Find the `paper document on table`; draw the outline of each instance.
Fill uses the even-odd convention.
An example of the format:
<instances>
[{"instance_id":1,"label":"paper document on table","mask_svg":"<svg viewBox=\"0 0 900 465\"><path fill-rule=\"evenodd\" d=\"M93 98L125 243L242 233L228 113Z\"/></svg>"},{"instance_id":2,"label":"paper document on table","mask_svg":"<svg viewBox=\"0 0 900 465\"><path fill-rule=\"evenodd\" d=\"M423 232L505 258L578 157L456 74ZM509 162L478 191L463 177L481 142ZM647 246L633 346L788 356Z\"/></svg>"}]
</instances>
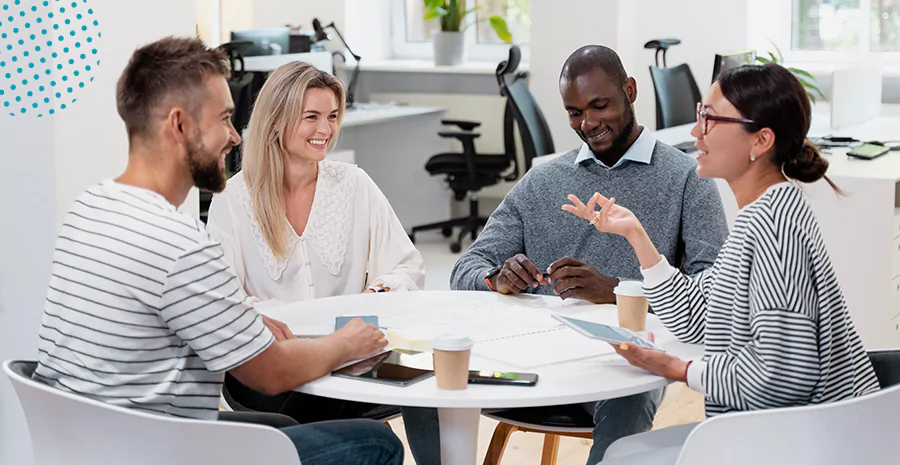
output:
<instances>
[{"instance_id":1,"label":"paper document on table","mask_svg":"<svg viewBox=\"0 0 900 465\"><path fill-rule=\"evenodd\" d=\"M396 309L380 313L380 322L383 327L390 329L417 330L436 336L444 334L464 335L473 340L476 345L487 341L515 337L549 330L563 326L548 314L524 308L512 308L493 305L471 305L464 307L453 307L453 311L449 312L437 305L429 308Z\"/></svg>"},{"instance_id":2,"label":"paper document on table","mask_svg":"<svg viewBox=\"0 0 900 465\"><path fill-rule=\"evenodd\" d=\"M613 354L616 353L611 345L605 342L584 337L568 327L560 326L552 330L519 336L512 339L489 341L477 344L473 348L473 353L478 356L496 361L514 365L521 369L528 369Z\"/></svg>"}]
</instances>

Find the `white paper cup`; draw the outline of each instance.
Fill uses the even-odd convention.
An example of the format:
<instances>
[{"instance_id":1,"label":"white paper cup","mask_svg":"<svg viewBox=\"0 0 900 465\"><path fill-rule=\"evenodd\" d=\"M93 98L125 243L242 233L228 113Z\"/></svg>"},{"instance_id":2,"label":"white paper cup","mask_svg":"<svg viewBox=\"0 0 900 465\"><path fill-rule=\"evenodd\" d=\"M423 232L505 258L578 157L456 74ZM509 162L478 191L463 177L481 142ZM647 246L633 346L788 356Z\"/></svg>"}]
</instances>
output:
<instances>
[{"instance_id":1,"label":"white paper cup","mask_svg":"<svg viewBox=\"0 0 900 465\"><path fill-rule=\"evenodd\" d=\"M642 281L621 281L613 291L616 296L616 301L619 326L634 331L645 331L649 305L647 300L643 293L642 285Z\"/></svg>"}]
</instances>

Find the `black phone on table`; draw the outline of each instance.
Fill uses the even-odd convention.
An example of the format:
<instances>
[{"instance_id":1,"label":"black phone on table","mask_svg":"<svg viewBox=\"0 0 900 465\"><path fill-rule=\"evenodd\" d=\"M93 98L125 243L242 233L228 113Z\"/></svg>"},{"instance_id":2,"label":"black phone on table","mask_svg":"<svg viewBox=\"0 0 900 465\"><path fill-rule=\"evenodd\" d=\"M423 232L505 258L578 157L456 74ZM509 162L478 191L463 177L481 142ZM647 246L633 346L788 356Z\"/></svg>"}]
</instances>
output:
<instances>
[{"instance_id":1,"label":"black phone on table","mask_svg":"<svg viewBox=\"0 0 900 465\"><path fill-rule=\"evenodd\" d=\"M520 373L510 372L488 371L469 371L469 384L513 385L522 386L534 386L538 380L538 375L535 373Z\"/></svg>"},{"instance_id":2,"label":"black phone on table","mask_svg":"<svg viewBox=\"0 0 900 465\"><path fill-rule=\"evenodd\" d=\"M331 373L334 376L392 385L403 387L407 386L434 375L433 370L427 370L415 367L405 361L404 357L410 355L395 351L391 351L374 356L337 370Z\"/></svg>"}]
</instances>

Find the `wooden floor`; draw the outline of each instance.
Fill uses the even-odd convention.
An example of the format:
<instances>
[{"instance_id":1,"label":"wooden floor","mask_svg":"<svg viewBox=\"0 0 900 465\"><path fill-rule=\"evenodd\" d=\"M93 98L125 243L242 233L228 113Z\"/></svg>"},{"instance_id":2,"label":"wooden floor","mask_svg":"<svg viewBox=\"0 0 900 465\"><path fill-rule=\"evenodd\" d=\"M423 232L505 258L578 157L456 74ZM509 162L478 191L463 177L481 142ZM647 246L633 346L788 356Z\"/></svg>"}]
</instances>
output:
<instances>
[{"instance_id":1,"label":"wooden floor","mask_svg":"<svg viewBox=\"0 0 900 465\"><path fill-rule=\"evenodd\" d=\"M704 420L703 396L689 389L683 383L677 383L670 386L654 420L654 429ZM511 437L501 463L520 465L540 465L540 456L543 443L543 435L538 434L517 432ZM563 437L560 443L557 465L585 465L591 444L590 440ZM479 465L483 459L497 421L482 417L480 423L477 460ZM389 422L406 447L405 464L415 464L408 447L401 418Z\"/></svg>"}]
</instances>

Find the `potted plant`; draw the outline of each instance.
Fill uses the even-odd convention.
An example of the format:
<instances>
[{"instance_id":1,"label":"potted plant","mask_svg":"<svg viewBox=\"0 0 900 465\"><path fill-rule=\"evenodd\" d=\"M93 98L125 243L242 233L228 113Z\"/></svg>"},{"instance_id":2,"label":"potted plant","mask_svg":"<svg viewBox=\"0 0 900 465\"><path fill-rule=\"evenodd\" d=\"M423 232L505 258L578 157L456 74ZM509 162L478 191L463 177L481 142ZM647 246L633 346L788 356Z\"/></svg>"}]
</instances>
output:
<instances>
[{"instance_id":1,"label":"potted plant","mask_svg":"<svg viewBox=\"0 0 900 465\"><path fill-rule=\"evenodd\" d=\"M787 67L788 70L793 73L803 86L811 102L815 104L817 100L816 94L824 101L828 101L826 97L817 85L815 76L806 71L793 67ZM768 63L777 64L783 66L784 59L782 53L777 45L770 41L777 52L777 56L771 52L767 52L769 58L757 56L756 60L761 63Z\"/></svg>"},{"instance_id":2,"label":"potted plant","mask_svg":"<svg viewBox=\"0 0 900 465\"><path fill-rule=\"evenodd\" d=\"M432 39L434 50L434 56L435 64L449 66L462 64L465 60L465 44L463 32L475 22L464 25L465 18L470 14L478 10L479 6L466 10L466 0L423 0L425 7L425 20L439 18L441 30L435 32ZM489 22L500 39L507 43L512 43L512 36L504 19L496 15L489 18Z\"/></svg>"}]
</instances>

